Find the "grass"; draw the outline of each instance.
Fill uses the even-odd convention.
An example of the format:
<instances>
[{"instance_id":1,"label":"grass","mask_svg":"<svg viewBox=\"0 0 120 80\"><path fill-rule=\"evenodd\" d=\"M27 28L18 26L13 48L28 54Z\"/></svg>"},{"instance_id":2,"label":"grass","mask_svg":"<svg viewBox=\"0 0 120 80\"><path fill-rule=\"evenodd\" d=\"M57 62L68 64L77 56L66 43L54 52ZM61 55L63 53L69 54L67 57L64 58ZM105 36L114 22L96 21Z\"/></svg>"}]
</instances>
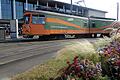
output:
<instances>
[{"instance_id":1,"label":"grass","mask_svg":"<svg viewBox=\"0 0 120 80\"><path fill-rule=\"evenodd\" d=\"M93 59L97 58L95 59L98 60L98 55L97 55L95 50L93 44L92 44L88 41L87 40L83 42L74 42L74 44L72 44L68 46L67 46L63 49L58 52L59 53L56 57L56 59L58 59L63 60L61 59L68 60L73 60L74 55L75 56L79 56L81 58L87 58L92 60L93 62L92 58Z\"/></svg>"},{"instance_id":2,"label":"grass","mask_svg":"<svg viewBox=\"0 0 120 80\"><path fill-rule=\"evenodd\" d=\"M75 56L79 56L81 59L86 58L94 62L95 62L99 61L99 57L94 48L94 47L89 41L85 40L84 42L73 42L73 43L68 45L59 51L58 50L58 55L54 58L48 61L43 64L37 66L32 69L25 72L21 74L15 75L17 76L12 77L12 80L49 80L51 78L55 78L60 75L60 71L58 71L67 65L66 62L66 60L68 60L72 61Z\"/></svg>"},{"instance_id":3,"label":"grass","mask_svg":"<svg viewBox=\"0 0 120 80\"><path fill-rule=\"evenodd\" d=\"M111 42L112 42L113 39L105 36L104 38L101 38L94 43L94 48L97 49L101 47L101 48L105 46L106 45L107 45Z\"/></svg>"},{"instance_id":4,"label":"grass","mask_svg":"<svg viewBox=\"0 0 120 80\"><path fill-rule=\"evenodd\" d=\"M11 80L50 80L48 79L53 77L54 78L58 76L58 72L60 68L62 68L65 64L65 62L63 61L51 59L51 60L48 61L44 64L42 64L33 68L32 70L26 72L15 76L14 79Z\"/></svg>"}]
</instances>

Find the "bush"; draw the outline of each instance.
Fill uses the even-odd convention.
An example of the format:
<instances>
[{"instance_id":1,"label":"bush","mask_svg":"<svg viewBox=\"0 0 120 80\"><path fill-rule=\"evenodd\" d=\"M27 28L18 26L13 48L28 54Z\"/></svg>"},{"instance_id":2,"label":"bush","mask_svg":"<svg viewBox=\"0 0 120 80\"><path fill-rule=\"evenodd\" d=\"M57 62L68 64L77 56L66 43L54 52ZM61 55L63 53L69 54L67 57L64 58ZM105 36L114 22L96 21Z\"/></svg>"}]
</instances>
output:
<instances>
[{"instance_id":1,"label":"bush","mask_svg":"<svg viewBox=\"0 0 120 80\"><path fill-rule=\"evenodd\" d=\"M103 71L103 73L102 71L103 75L106 75L112 78L113 79L119 79L120 77L120 43L119 42L115 40L116 41L112 41L109 45L107 45L103 48L101 50L100 49L98 53L99 53L101 59L100 59Z\"/></svg>"},{"instance_id":2,"label":"bush","mask_svg":"<svg viewBox=\"0 0 120 80\"><path fill-rule=\"evenodd\" d=\"M68 60L67 62L68 66L62 69L63 70L61 75L61 79L59 80L79 80L77 79L86 80L98 80L99 76L101 76L101 70L102 72L101 68L101 64L99 63L94 64L93 62L87 59L82 59L84 60L80 59L77 55L73 60L73 61L71 64Z\"/></svg>"}]
</instances>

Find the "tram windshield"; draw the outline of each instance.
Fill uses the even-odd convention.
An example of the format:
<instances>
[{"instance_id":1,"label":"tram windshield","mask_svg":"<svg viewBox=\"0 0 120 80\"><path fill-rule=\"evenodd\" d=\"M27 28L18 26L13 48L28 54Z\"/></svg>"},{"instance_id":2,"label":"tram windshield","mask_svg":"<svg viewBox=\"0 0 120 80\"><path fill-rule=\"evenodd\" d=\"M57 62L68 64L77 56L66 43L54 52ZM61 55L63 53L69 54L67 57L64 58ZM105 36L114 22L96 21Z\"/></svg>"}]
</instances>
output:
<instances>
[{"instance_id":1,"label":"tram windshield","mask_svg":"<svg viewBox=\"0 0 120 80\"><path fill-rule=\"evenodd\" d=\"M32 23L35 24L45 24L45 16L43 15L32 15Z\"/></svg>"},{"instance_id":2,"label":"tram windshield","mask_svg":"<svg viewBox=\"0 0 120 80\"><path fill-rule=\"evenodd\" d=\"M28 15L24 16L24 18L25 24L29 24L30 18L30 17L31 16Z\"/></svg>"}]
</instances>

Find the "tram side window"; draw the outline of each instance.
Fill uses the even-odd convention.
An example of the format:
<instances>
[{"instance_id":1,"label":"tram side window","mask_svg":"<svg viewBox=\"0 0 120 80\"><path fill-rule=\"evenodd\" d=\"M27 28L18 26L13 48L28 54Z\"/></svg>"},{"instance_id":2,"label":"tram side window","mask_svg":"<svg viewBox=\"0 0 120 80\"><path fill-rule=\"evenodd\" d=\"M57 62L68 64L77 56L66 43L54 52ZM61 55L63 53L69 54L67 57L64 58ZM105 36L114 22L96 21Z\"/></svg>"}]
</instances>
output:
<instances>
[{"instance_id":1,"label":"tram side window","mask_svg":"<svg viewBox=\"0 0 120 80\"><path fill-rule=\"evenodd\" d=\"M92 22L92 27L95 28L96 26L95 22Z\"/></svg>"},{"instance_id":2,"label":"tram side window","mask_svg":"<svg viewBox=\"0 0 120 80\"><path fill-rule=\"evenodd\" d=\"M33 15L32 18L32 23L35 24L45 24L45 16L41 15Z\"/></svg>"},{"instance_id":3,"label":"tram side window","mask_svg":"<svg viewBox=\"0 0 120 80\"><path fill-rule=\"evenodd\" d=\"M25 24L29 24L30 18L29 16L25 16L24 19L25 17Z\"/></svg>"},{"instance_id":4,"label":"tram side window","mask_svg":"<svg viewBox=\"0 0 120 80\"><path fill-rule=\"evenodd\" d=\"M85 21L84 26L87 27L87 23Z\"/></svg>"}]
</instances>

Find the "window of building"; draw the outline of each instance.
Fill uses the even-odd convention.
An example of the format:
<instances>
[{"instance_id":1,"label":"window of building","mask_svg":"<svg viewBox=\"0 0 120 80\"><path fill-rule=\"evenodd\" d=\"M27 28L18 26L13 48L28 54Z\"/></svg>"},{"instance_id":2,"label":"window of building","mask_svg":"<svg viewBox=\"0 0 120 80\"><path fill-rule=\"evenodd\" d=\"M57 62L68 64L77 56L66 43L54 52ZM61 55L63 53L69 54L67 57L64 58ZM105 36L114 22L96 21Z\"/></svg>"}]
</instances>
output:
<instances>
[{"instance_id":1,"label":"window of building","mask_svg":"<svg viewBox=\"0 0 120 80\"><path fill-rule=\"evenodd\" d=\"M33 10L33 4L28 4L28 10Z\"/></svg>"},{"instance_id":2,"label":"window of building","mask_svg":"<svg viewBox=\"0 0 120 80\"><path fill-rule=\"evenodd\" d=\"M16 1L16 15L17 19L19 19L23 18L23 2L20 2Z\"/></svg>"},{"instance_id":3,"label":"window of building","mask_svg":"<svg viewBox=\"0 0 120 80\"><path fill-rule=\"evenodd\" d=\"M1 0L1 3L4 4L11 4L11 0Z\"/></svg>"},{"instance_id":4,"label":"window of building","mask_svg":"<svg viewBox=\"0 0 120 80\"><path fill-rule=\"evenodd\" d=\"M32 4L28 4L28 10L33 10L35 8L33 7L37 5ZM24 6L26 6L26 3L24 3ZM24 7L24 11L25 9L27 7Z\"/></svg>"},{"instance_id":5,"label":"window of building","mask_svg":"<svg viewBox=\"0 0 120 80\"><path fill-rule=\"evenodd\" d=\"M12 0L1 0L1 4L2 16L3 19L12 19L12 12L13 14L12 9ZM16 0L15 2L16 6L16 18L19 19L23 18L23 13L24 11L23 6L26 6L25 5L25 3L21 2L20 2ZM33 4L28 4L28 10L30 10L34 9L34 8ZM24 8L25 8L25 7L24 7Z\"/></svg>"},{"instance_id":6,"label":"window of building","mask_svg":"<svg viewBox=\"0 0 120 80\"><path fill-rule=\"evenodd\" d=\"M11 0L2 0L1 4L2 2L1 6L2 14L2 19L12 19L12 15L11 6Z\"/></svg>"}]
</instances>

